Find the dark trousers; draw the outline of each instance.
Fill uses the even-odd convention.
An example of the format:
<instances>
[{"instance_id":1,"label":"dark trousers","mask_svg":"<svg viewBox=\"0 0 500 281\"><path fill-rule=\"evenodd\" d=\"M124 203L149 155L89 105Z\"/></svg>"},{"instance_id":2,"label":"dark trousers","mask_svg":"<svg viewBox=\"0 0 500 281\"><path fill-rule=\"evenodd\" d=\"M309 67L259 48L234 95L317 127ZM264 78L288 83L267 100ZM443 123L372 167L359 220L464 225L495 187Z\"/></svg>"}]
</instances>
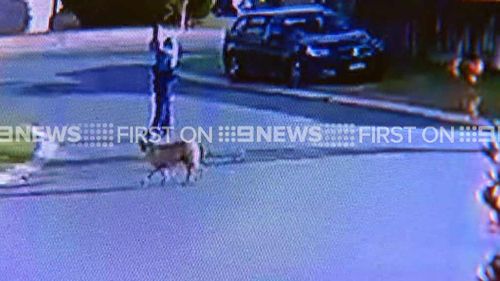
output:
<instances>
[{"instance_id":1,"label":"dark trousers","mask_svg":"<svg viewBox=\"0 0 500 281\"><path fill-rule=\"evenodd\" d=\"M172 127L172 115L171 100L170 85L173 81L173 75L169 73L161 73L153 71L154 75L153 84L153 96L152 100L153 104L152 109L152 115L150 120L149 129L162 136L164 136L170 131L166 128ZM150 134L148 132L148 137Z\"/></svg>"}]
</instances>

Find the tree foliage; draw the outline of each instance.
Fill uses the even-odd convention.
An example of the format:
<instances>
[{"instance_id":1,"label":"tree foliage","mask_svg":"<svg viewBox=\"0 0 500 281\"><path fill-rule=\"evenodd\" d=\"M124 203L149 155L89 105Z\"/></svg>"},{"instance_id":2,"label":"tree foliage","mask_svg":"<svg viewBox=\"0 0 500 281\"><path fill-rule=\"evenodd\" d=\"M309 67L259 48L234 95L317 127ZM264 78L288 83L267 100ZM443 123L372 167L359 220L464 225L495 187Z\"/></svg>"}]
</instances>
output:
<instances>
[{"instance_id":1,"label":"tree foliage","mask_svg":"<svg viewBox=\"0 0 500 281\"><path fill-rule=\"evenodd\" d=\"M372 21L379 22L412 20L417 18L429 11L433 11L436 1L430 0L407 0L403 1L399 0L356 0L356 10L355 12L358 17Z\"/></svg>"},{"instance_id":2,"label":"tree foliage","mask_svg":"<svg viewBox=\"0 0 500 281\"><path fill-rule=\"evenodd\" d=\"M20 33L24 31L28 28L30 19L29 11L29 7L25 0L0 0L0 34L9 34Z\"/></svg>"},{"instance_id":3,"label":"tree foliage","mask_svg":"<svg viewBox=\"0 0 500 281\"><path fill-rule=\"evenodd\" d=\"M182 7L183 0L62 0L64 8L76 14L84 27L105 26L130 25L147 25L156 22L174 24L179 23ZM208 13L210 9L212 0L189 0L188 9L188 17L199 18L205 17Z\"/></svg>"}]
</instances>

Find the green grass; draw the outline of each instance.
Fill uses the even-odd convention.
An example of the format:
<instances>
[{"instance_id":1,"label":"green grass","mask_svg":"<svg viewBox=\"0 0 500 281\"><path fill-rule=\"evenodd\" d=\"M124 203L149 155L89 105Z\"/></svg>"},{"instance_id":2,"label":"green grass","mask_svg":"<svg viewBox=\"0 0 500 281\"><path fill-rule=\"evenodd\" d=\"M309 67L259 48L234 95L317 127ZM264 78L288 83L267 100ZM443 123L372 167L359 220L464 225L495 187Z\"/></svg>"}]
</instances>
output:
<instances>
[{"instance_id":1,"label":"green grass","mask_svg":"<svg viewBox=\"0 0 500 281\"><path fill-rule=\"evenodd\" d=\"M223 29L227 29L231 28L232 24L234 23L235 19L221 17L223 18L215 17L211 12L208 16L202 19L198 20L195 21L195 26L197 27L208 28Z\"/></svg>"},{"instance_id":2,"label":"green grass","mask_svg":"<svg viewBox=\"0 0 500 281\"><path fill-rule=\"evenodd\" d=\"M428 65L424 65L416 63L409 63L401 67L393 67L388 70L383 80L376 86L381 90L394 93L407 92L413 90L431 89L436 87L438 85L451 82L447 70L444 66Z\"/></svg>"},{"instance_id":3,"label":"green grass","mask_svg":"<svg viewBox=\"0 0 500 281\"><path fill-rule=\"evenodd\" d=\"M19 142L0 142L0 165L5 164L11 164L27 162L31 159L34 147L34 143L23 141Z\"/></svg>"},{"instance_id":4,"label":"green grass","mask_svg":"<svg viewBox=\"0 0 500 281\"><path fill-rule=\"evenodd\" d=\"M459 105L461 100L470 95L478 95L483 97L483 107L488 115L499 117L500 111L500 75L493 73L486 73L481 79L477 87L473 88L469 87L465 82L452 78L444 66L431 65L425 66L417 65L415 67L403 70L389 70L384 80L375 86L376 90L388 96L395 96L403 98L412 103L441 108L449 110L458 110Z\"/></svg>"},{"instance_id":5,"label":"green grass","mask_svg":"<svg viewBox=\"0 0 500 281\"><path fill-rule=\"evenodd\" d=\"M0 171L2 166L13 164L23 163L28 161L32 159L35 144L31 140L17 139L13 136L9 138L3 134L0 138ZM8 124L17 124L17 122L15 123L8 122ZM13 117L15 115L10 115L9 117ZM4 127L9 125L3 124Z\"/></svg>"},{"instance_id":6,"label":"green grass","mask_svg":"<svg viewBox=\"0 0 500 281\"><path fill-rule=\"evenodd\" d=\"M483 83L479 89L479 94L483 96L485 107L488 113L489 113L496 117L500 117L500 75L490 74L485 77Z\"/></svg>"},{"instance_id":7,"label":"green grass","mask_svg":"<svg viewBox=\"0 0 500 281\"><path fill-rule=\"evenodd\" d=\"M7 138L3 134L0 140L0 170L2 170L2 166L7 166L13 164L23 163L31 160L33 154L34 146L33 142L23 140L15 141L9 140L13 138ZM23 124L33 124L36 119L29 111L23 111L15 107L9 107L0 112L0 126L13 126ZM2 98L0 96L0 103L2 102Z\"/></svg>"},{"instance_id":8,"label":"green grass","mask_svg":"<svg viewBox=\"0 0 500 281\"><path fill-rule=\"evenodd\" d=\"M184 58L182 61L181 69L187 72L191 72L199 74L211 76L223 74L222 62L219 54L215 54L212 52L208 52L204 53L196 54L202 56L188 57Z\"/></svg>"}]
</instances>

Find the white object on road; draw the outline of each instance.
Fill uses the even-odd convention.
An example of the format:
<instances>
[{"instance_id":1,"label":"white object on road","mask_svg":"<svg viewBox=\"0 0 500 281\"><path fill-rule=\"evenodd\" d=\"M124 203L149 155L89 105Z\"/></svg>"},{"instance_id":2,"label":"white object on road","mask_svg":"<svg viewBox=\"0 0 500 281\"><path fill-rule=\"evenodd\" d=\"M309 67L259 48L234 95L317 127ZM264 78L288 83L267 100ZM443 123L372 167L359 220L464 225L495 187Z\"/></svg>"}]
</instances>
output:
<instances>
[{"instance_id":1,"label":"white object on road","mask_svg":"<svg viewBox=\"0 0 500 281\"><path fill-rule=\"evenodd\" d=\"M17 164L5 170L5 172L0 173L0 185L15 184L19 184L27 182L30 177L35 173L41 170L48 161L55 158L58 150L60 146L59 143L52 141L45 131L43 131L43 127L36 126L32 126L31 130L35 143L35 147L33 153L32 160L26 163L21 164Z\"/></svg>"}]
</instances>

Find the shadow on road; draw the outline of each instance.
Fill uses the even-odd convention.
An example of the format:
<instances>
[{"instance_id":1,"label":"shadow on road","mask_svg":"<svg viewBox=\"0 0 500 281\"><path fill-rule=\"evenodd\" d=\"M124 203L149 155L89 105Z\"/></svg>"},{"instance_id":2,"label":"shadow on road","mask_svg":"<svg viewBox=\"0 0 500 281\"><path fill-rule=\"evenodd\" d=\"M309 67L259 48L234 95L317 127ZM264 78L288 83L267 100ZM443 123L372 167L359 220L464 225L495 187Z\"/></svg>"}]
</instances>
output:
<instances>
[{"instance_id":1,"label":"shadow on road","mask_svg":"<svg viewBox=\"0 0 500 281\"><path fill-rule=\"evenodd\" d=\"M481 153L482 149L450 149L428 148L389 148L354 150L350 149L298 148L284 148L282 149L250 149L245 151L244 154L234 153L210 153L206 160L205 166L215 168L220 166L259 163L288 160L289 161L298 161L306 159L317 159L330 157L349 156L378 155L385 154L420 153ZM139 182L134 186L107 187L103 188L51 189L37 190L37 187L44 185L57 185L55 179L30 183L7 186L1 186L0 200L33 197L64 196L101 194L142 190L139 186ZM59 161L52 162L47 165L48 171L51 168L59 168L67 166L77 166L81 168L87 165L106 165L112 162L119 162L140 161L140 157L128 156L118 156L116 157L110 157L76 160ZM15 190L23 190L18 192L11 192Z\"/></svg>"},{"instance_id":2,"label":"shadow on road","mask_svg":"<svg viewBox=\"0 0 500 281\"><path fill-rule=\"evenodd\" d=\"M181 79L174 88L176 94L196 97L211 102L220 102L257 109L269 110L331 123L348 123L364 125L393 126L416 126L420 127L440 125L444 124L427 118L380 110L362 108L344 104L327 104L324 100L312 99L306 97L283 95L278 92L275 94L261 93L257 90L253 91L234 90L226 87L208 87L201 83L186 82ZM87 69L73 72L59 73L59 76L69 78L76 82L52 83L46 83L36 84L25 87L23 93L27 95L50 95L48 96L77 94L84 95L103 95L110 94L139 95L150 96L150 66L138 64L129 65L113 65Z\"/></svg>"},{"instance_id":3,"label":"shadow on road","mask_svg":"<svg viewBox=\"0 0 500 281\"><path fill-rule=\"evenodd\" d=\"M97 189L93 188L81 189L60 189L37 191L30 191L24 192L8 193L0 194L0 199L13 199L18 198L37 197L60 196L82 195L95 194L102 194L128 191L139 190L138 187L125 186L123 187L117 187L101 188Z\"/></svg>"}]
</instances>

